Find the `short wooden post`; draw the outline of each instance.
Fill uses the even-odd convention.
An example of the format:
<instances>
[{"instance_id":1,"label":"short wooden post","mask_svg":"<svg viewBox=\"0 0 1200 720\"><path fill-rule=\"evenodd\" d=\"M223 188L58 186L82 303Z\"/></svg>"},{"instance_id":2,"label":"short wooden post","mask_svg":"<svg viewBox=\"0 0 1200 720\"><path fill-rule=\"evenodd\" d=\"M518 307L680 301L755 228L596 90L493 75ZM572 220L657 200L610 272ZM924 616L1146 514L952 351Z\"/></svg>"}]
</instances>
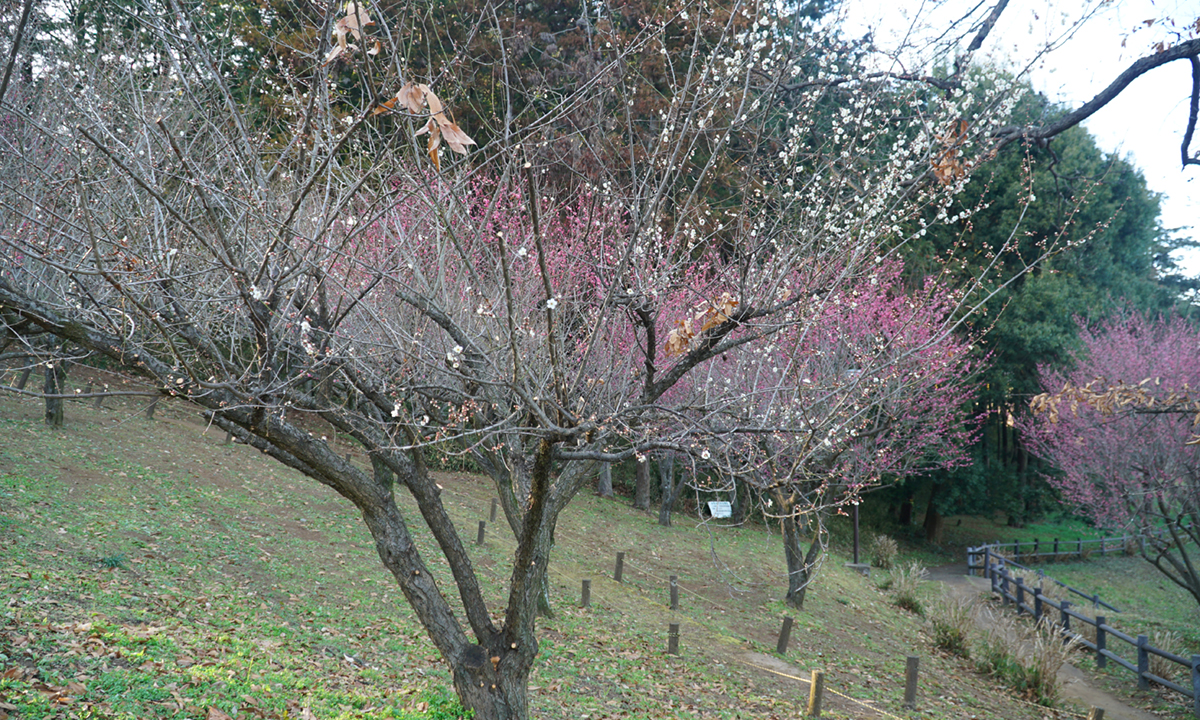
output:
<instances>
[{"instance_id":1,"label":"short wooden post","mask_svg":"<svg viewBox=\"0 0 1200 720\"><path fill-rule=\"evenodd\" d=\"M911 709L915 709L918 680L919 666L919 658L915 656L907 656L906 661L905 686L904 697L904 707Z\"/></svg>"},{"instance_id":2,"label":"short wooden post","mask_svg":"<svg viewBox=\"0 0 1200 720\"><path fill-rule=\"evenodd\" d=\"M670 608L673 610L677 610L679 606L679 592L677 575L670 575L669 578L670 602Z\"/></svg>"},{"instance_id":3,"label":"short wooden post","mask_svg":"<svg viewBox=\"0 0 1200 720\"><path fill-rule=\"evenodd\" d=\"M668 653L677 655L679 652L679 623L670 623L668 630Z\"/></svg>"},{"instance_id":4,"label":"short wooden post","mask_svg":"<svg viewBox=\"0 0 1200 720\"><path fill-rule=\"evenodd\" d=\"M1013 545L1014 551L1014 558L1019 562L1021 558L1020 551L1020 544L1018 540L1014 539Z\"/></svg>"},{"instance_id":5,"label":"short wooden post","mask_svg":"<svg viewBox=\"0 0 1200 720\"><path fill-rule=\"evenodd\" d=\"M1034 616L1035 620L1040 620L1043 612L1042 591L1042 587L1036 587L1034 590Z\"/></svg>"},{"instance_id":6,"label":"short wooden post","mask_svg":"<svg viewBox=\"0 0 1200 720\"><path fill-rule=\"evenodd\" d=\"M809 701L807 711L807 715L811 717L820 717L823 692L824 674L823 670L813 670L811 675Z\"/></svg>"},{"instance_id":7,"label":"short wooden post","mask_svg":"<svg viewBox=\"0 0 1200 720\"><path fill-rule=\"evenodd\" d=\"M583 579L582 582L580 607L585 608L590 606L590 579Z\"/></svg>"},{"instance_id":8,"label":"short wooden post","mask_svg":"<svg viewBox=\"0 0 1200 720\"><path fill-rule=\"evenodd\" d=\"M777 644L777 653L782 655L786 654L793 622L793 618L789 616L785 616L782 625Z\"/></svg>"},{"instance_id":9,"label":"short wooden post","mask_svg":"<svg viewBox=\"0 0 1200 720\"><path fill-rule=\"evenodd\" d=\"M1100 553L1103 558L1106 553L1106 547L1105 538L1101 536L1100 541Z\"/></svg>"},{"instance_id":10,"label":"short wooden post","mask_svg":"<svg viewBox=\"0 0 1200 720\"><path fill-rule=\"evenodd\" d=\"M1059 539L1054 537L1053 553L1056 560L1059 553Z\"/></svg>"},{"instance_id":11,"label":"short wooden post","mask_svg":"<svg viewBox=\"0 0 1200 720\"><path fill-rule=\"evenodd\" d=\"M1106 650L1106 640L1107 632L1103 627L1106 622L1105 616L1096 616L1096 662L1098 668L1103 669L1107 667L1107 657L1103 651Z\"/></svg>"},{"instance_id":12,"label":"short wooden post","mask_svg":"<svg viewBox=\"0 0 1200 720\"><path fill-rule=\"evenodd\" d=\"M491 503L489 522L495 522L497 517L498 507L499 502L498 498L492 498Z\"/></svg>"},{"instance_id":13,"label":"short wooden post","mask_svg":"<svg viewBox=\"0 0 1200 720\"><path fill-rule=\"evenodd\" d=\"M1036 562L1039 556L1039 550L1040 544L1039 539L1035 538L1033 542L1033 557Z\"/></svg>"},{"instance_id":14,"label":"short wooden post","mask_svg":"<svg viewBox=\"0 0 1200 720\"><path fill-rule=\"evenodd\" d=\"M1138 686L1142 690L1147 690L1150 686L1149 679L1145 676L1149 671L1149 654L1145 647L1149 644L1147 635L1138 635L1136 644L1137 650Z\"/></svg>"},{"instance_id":15,"label":"short wooden post","mask_svg":"<svg viewBox=\"0 0 1200 720\"><path fill-rule=\"evenodd\" d=\"M145 413L145 418L148 420L152 420L154 417L157 405L160 399L157 396L150 405L146 408Z\"/></svg>"},{"instance_id":16,"label":"short wooden post","mask_svg":"<svg viewBox=\"0 0 1200 720\"><path fill-rule=\"evenodd\" d=\"M1083 559L1083 550L1082 546L1083 544L1083 540L1079 538L1078 543L1078 547L1077 552L1079 559Z\"/></svg>"},{"instance_id":17,"label":"short wooden post","mask_svg":"<svg viewBox=\"0 0 1200 720\"><path fill-rule=\"evenodd\" d=\"M1008 604L1010 594L1009 589L1009 584L1010 576L1006 567L1002 573L1001 583L1002 593L1001 591L1002 604Z\"/></svg>"},{"instance_id":18,"label":"short wooden post","mask_svg":"<svg viewBox=\"0 0 1200 720\"><path fill-rule=\"evenodd\" d=\"M1025 593L1024 578L1019 576L1016 580L1016 611L1018 615L1022 615Z\"/></svg>"},{"instance_id":19,"label":"short wooden post","mask_svg":"<svg viewBox=\"0 0 1200 720\"><path fill-rule=\"evenodd\" d=\"M623 572L623 567L625 554L624 550L617 553L614 577L615 582L622 582Z\"/></svg>"},{"instance_id":20,"label":"short wooden post","mask_svg":"<svg viewBox=\"0 0 1200 720\"><path fill-rule=\"evenodd\" d=\"M1094 594L1091 599L1093 603L1093 609L1098 609L1100 605L1099 597L1098 594Z\"/></svg>"},{"instance_id":21,"label":"short wooden post","mask_svg":"<svg viewBox=\"0 0 1200 720\"><path fill-rule=\"evenodd\" d=\"M1191 685L1193 693L1193 715L1200 718L1200 655L1195 654L1191 656Z\"/></svg>"},{"instance_id":22,"label":"short wooden post","mask_svg":"<svg viewBox=\"0 0 1200 720\"><path fill-rule=\"evenodd\" d=\"M478 526L477 545L483 545L485 536L486 521L480 520Z\"/></svg>"},{"instance_id":23,"label":"short wooden post","mask_svg":"<svg viewBox=\"0 0 1200 720\"><path fill-rule=\"evenodd\" d=\"M88 395L92 393L93 384L90 380L86 385L83 394Z\"/></svg>"},{"instance_id":24,"label":"short wooden post","mask_svg":"<svg viewBox=\"0 0 1200 720\"><path fill-rule=\"evenodd\" d=\"M1061 603L1061 614L1060 621L1064 637L1064 642L1068 642L1070 635L1070 617L1069 610L1071 603L1064 599Z\"/></svg>"},{"instance_id":25,"label":"short wooden post","mask_svg":"<svg viewBox=\"0 0 1200 720\"><path fill-rule=\"evenodd\" d=\"M1087 720L1103 720L1106 711L1102 708L1096 707L1091 707L1087 716Z\"/></svg>"},{"instance_id":26,"label":"short wooden post","mask_svg":"<svg viewBox=\"0 0 1200 720\"><path fill-rule=\"evenodd\" d=\"M226 435L224 441L224 445L228 445L232 442L233 434L232 430L227 430Z\"/></svg>"},{"instance_id":27,"label":"short wooden post","mask_svg":"<svg viewBox=\"0 0 1200 720\"><path fill-rule=\"evenodd\" d=\"M101 394L97 394L95 398L93 406L94 410L98 410L101 409L105 396L101 393L107 391L107 386L101 386L99 390Z\"/></svg>"},{"instance_id":28,"label":"short wooden post","mask_svg":"<svg viewBox=\"0 0 1200 720\"><path fill-rule=\"evenodd\" d=\"M352 453L348 452L345 455L345 462L349 465L352 461Z\"/></svg>"}]
</instances>

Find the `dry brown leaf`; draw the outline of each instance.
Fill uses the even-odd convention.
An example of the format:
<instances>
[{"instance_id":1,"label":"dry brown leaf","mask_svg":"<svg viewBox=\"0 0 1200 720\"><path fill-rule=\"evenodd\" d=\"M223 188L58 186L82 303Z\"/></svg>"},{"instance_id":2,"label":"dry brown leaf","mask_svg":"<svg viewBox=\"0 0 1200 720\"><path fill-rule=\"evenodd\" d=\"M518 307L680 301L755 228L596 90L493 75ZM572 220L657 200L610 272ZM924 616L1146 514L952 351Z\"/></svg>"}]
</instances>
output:
<instances>
[{"instance_id":1,"label":"dry brown leaf","mask_svg":"<svg viewBox=\"0 0 1200 720\"><path fill-rule=\"evenodd\" d=\"M397 94L396 98L402 106L412 113L420 113L424 107L424 92L418 87L411 82L407 82L400 90Z\"/></svg>"},{"instance_id":2,"label":"dry brown leaf","mask_svg":"<svg viewBox=\"0 0 1200 720\"><path fill-rule=\"evenodd\" d=\"M206 720L233 720L230 716L218 709L210 706L207 710Z\"/></svg>"},{"instance_id":3,"label":"dry brown leaf","mask_svg":"<svg viewBox=\"0 0 1200 720\"><path fill-rule=\"evenodd\" d=\"M371 49L367 51L367 55L378 55L382 49L382 44L377 38L373 43L373 45Z\"/></svg>"},{"instance_id":4,"label":"dry brown leaf","mask_svg":"<svg viewBox=\"0 0 1200 720\"><path fill-rule=\"evenodd\" d=\"M390 111L394 108L399 98L393 98L385 102L384 102L377 106L371 111L371 115L374 116Z\"/></svg>"},{"instance_id":5,"label":"dry brown leaf","mask_svg":"<svg viewBox=\"0 0 1200 720\"><path fill-rule=\"evenodd\" d=\"M438 131L438 126L431 117L423 127L416 131L415 136L420 136L428 132L434 132Z\"/></svg>"},{"instance_id":6,"label":"dry brown leaf","mask_svg":"<svg viewBox=\"0 0 1200 720\"><path fill-rule=\"evenodd\" d=\"M451 122L442 126L440 129L448 145L456 152L463 155L469 154L466 145L476 145L475 141L463 132L455 123Z\"/></svg>"}]
</instances>

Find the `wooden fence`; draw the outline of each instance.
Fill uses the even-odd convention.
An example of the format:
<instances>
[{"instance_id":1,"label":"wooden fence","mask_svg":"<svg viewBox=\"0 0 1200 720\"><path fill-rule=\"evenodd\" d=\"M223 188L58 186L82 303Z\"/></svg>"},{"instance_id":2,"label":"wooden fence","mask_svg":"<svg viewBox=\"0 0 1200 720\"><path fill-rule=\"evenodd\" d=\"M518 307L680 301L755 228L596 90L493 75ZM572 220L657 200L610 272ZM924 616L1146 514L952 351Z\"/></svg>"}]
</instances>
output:
<instances>
[{"instance_id":1,"label":"wooden fence","mask_svg":"<svg viewBox=\"0 0 1200 720\"><path fill-rule=\"evenodd\" d=\"M1064 636L1076 638L1080 645L1095 653L1098 668L1106 668L1109 659L1135 674L1139 689L1149 689L1151 681L1191 698L1194 717L1200 718L1200 655L1192 655L1189 659L1150 645L1146 635L1130 636L1109 625L1103 615L1089 616L1075 609L1069 600L1057 601L1044 595L1042 584L1032 587L1025 584L1025 578L1011 573L1011 567L1030 568L992 553L990 545L979 549L983 551L983 561L980 568L990 583L993 594L998 595L1004 604L1012 603L1018 615L1027 614L1039 621L1044 620L1055 625ZM1152 654L1189 670L1190 684L1179 684L1150 672L1150 658ZM1110 641L1121 641L1132 648L1132 659L1124 656L1110 647ZM1073 630L1073 620L1077 628L1081 623L1095 628L1095 642ZM1096 596L1089 596L1059 583L1063 587L1093 601L1095 607L1113 607L1099 601ZM1039 581L1046 577L1041 573Z\"/></svg>"},{"instance_id":2,"label":"wooden fence","mask_svg":"<svg viewBox=\"0 0 1200 720\"><path fill-rule=\"evenodd\" d=\"M968 568L972 575L983 568L982 562L985 550L990 550L992 555L1002 556L1020 562L1045 562L1081 560L1097 554L1103 557L1109 554L1139 554L1144 548L1148 535L1123 535L1086 540L1061 541L1057 538L1047 541L1036 540L1023 542L1015 540L1011 543L997 543L968 549ZM1167 533L1164 529L1152 534L1156 537L1161 537Z\"/></svg>"}]
</instances>

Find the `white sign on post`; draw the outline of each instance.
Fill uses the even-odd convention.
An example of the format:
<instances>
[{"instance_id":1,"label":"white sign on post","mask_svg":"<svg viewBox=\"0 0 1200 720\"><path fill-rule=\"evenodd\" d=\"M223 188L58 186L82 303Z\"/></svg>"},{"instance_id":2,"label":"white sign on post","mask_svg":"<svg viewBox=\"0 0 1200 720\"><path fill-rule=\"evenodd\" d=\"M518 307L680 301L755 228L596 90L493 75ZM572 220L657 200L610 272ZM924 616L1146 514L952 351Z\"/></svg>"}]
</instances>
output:
<instances>
[{"instance_id":1,"label":"white sign on post","mask_svg":"<svg viewBox=\"0 0 1200 720\"><path fill-rule=\"evenodd\" d=\"M727 501L709 501L707 504L711 517L719 519L731 517L732 512L731 503Z\"/></svg>"}]
</instances>

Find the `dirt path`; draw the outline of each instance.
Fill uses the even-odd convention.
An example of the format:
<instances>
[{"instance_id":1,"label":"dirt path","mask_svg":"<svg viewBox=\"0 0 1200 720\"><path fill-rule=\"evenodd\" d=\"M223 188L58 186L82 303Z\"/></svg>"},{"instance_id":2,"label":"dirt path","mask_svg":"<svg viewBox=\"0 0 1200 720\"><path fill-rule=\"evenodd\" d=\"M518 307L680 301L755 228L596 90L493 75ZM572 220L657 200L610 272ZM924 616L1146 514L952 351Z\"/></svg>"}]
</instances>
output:
<instances>
[{"instance_id":1,"label":"dirt path","mask_svg":"<svg viewBox=\"0 0 1200 720\"><path fill-rule=\"evenodd\" d=\"M1156 716L1129 705L1107 692L1091 686L1085 674L1073 665L1065 664L1057 676L1062 683L1062 694L1064 698L1076 702L1084 708L1097 707L1105 709L1105 720L1157 720ZM930 570L930 579L941 583L950 597L978 601L981 594L990 591L989 583L984 578L967 576L965 564L951 564Z\"/></svg>"}]
</instances>

